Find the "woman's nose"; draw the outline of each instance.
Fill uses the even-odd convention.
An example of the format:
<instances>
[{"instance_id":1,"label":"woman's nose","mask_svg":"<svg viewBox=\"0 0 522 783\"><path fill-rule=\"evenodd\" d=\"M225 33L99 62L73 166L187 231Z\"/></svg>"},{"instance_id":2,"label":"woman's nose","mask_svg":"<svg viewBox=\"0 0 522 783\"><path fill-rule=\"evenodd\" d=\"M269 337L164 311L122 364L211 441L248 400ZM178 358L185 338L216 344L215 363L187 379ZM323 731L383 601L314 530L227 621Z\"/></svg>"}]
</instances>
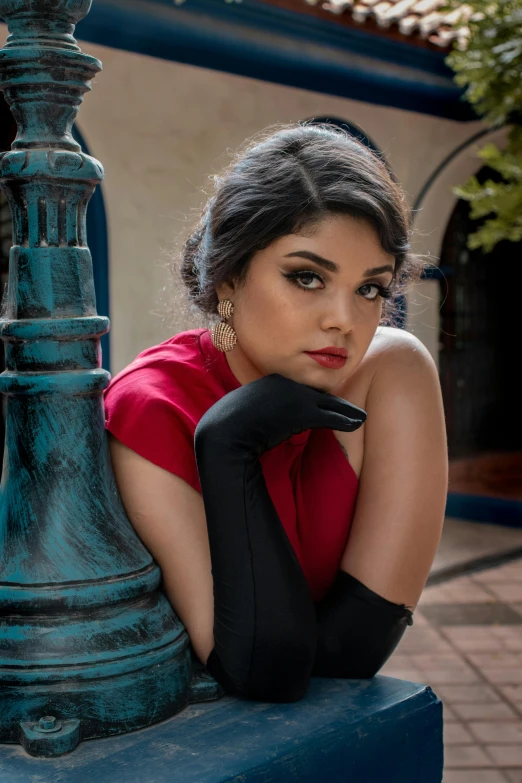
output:
<instances>
[{"instance_id":1,"label":"woman's nose","mask_svg":"<svg viewBox=\"0 0 522 783\"><path fill-rule=\"evenodd\" d=\"M324 312L321 325L324 330L335 328L344 333L349 333L353 330L355 322L354 317L354 308L348 296L345 293L331 298Z\"/></svg>"}]
</instances>

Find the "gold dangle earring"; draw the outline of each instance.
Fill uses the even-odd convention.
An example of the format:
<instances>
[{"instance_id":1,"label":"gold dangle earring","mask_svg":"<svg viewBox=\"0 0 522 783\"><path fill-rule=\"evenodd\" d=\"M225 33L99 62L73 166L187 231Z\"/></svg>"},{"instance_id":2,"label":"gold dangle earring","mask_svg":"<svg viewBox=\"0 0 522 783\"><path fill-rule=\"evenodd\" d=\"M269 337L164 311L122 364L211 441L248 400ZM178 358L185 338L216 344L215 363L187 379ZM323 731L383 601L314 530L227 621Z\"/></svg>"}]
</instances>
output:
<instances>
[{"instance_id":1,"label":"gold dangle earring","mask_svg":"<svg viewBox=\"0 0 522 783\"><path fill-rule=\"evenodd\" d=\"M211 336L213 345L219 350L223 352L227 352L233 349L237 342L237 336L235 330L226 322L232 315L234 311L234 306L231 300L227 299L218 302L218 312L222 320L211 329Z\"/></svg>"}]
</instances>

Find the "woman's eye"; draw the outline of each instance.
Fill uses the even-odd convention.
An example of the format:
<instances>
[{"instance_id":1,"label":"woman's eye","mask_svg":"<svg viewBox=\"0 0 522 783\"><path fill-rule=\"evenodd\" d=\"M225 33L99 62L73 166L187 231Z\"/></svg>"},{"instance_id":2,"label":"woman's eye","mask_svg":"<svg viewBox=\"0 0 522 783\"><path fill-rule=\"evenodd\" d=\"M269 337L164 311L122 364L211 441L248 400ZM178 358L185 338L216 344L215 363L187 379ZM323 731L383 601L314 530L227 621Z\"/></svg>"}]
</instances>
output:
<instances>
[{"instance_id":1,"label":"woman's eye","mask_svg":"<svg viewBox=\"0 0 522 783\"><path fill-rule=\"evenodd\" d=\"M302 289L307 290L315 290L321 287L323 281L317 273L309 271L301 271L303 272L291 273L284 276L291 280L290 281ZM312 285L315 281L320 285Z\"/></svg>"},{"instance_id":2,"label":"woman's eye","mask_svg":"<svg viewBox=\"0 0 522 783\"><path fill-rule=\"evenodd\" d=\"M365 284L359 288L359 293L366 299L371 301L375 300L382 295L383 289L382 287L376 284Z\"/></svg>"},{"instance_id":3,"label":"woman's eye","mask_svg":"<svg viewBox=\"0 0 522 783\"><path fill-rule=\"evenodd\" d=\"M320 278L313 273L304 273L298 278L303 285L308 288L311 287L318 287L312 285L314 281L321 283Z\"/></svg>"}]
</instances>

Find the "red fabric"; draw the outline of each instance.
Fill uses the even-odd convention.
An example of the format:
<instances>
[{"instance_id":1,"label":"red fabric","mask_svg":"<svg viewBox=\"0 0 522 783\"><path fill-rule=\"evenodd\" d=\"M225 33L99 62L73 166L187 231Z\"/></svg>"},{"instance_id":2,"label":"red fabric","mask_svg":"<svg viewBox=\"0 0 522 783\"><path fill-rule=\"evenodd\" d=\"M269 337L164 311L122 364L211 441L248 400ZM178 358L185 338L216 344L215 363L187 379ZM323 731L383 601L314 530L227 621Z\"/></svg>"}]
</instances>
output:
<instances>
[{"instance_id":1,"label":"red fabric","mask_svg":"<svg viewBox=\"0 0 522 783\"><path fill-rule=\"evenodd\" d=\"M208 329L197 329L184 332L144 351L127 367L114 377L105 393L106 428L120 441L149 461L182 478L195 489L201 492L193 446L194 431L200 418L217 400L240 385L230 369L225 354L214 348ZM303 569L315 600L322 598L334 579L346 544L358 487L358 480L331 429L313 429L294 436L263 455L261 461L268 491Z\"/></svg>"}]
</instances>

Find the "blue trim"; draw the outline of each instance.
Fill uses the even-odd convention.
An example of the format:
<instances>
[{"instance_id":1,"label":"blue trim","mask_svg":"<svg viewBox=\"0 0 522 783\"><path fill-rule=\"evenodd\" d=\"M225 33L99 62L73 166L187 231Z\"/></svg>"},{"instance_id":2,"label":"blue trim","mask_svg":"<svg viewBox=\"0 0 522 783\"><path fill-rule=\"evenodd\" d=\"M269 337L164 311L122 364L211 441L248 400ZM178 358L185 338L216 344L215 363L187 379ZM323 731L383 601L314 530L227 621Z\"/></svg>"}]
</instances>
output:
<instances>
[{"instance_id":1,"label":"blue trim","mask_svg":"<svg viewBox=\"0 0 522 783\"><path fill-rule=\"evenodd\" d=\"M309 90L422 113L465 121L477 119L469 104L462 100L462 90L454 83L450 69L445 65L444 54L339 25L335 23L268 5L256 0L244 0L240 3L227 3L222 0L192 0L178 8L169 0L98 0L87 17L77 25L77 35L81 39L110 47Z\"/></svg>"},{"instance_id":2,"label":"blue trim","mask_svg":"<svg viewBox=\"0 0 522 783\"><path fill-rule=\"evenodd\" d=\"M446 515L452 517L479 522L517 528L522 528L522 501L517 500L483 496L477 496L458 493L449 493L447 498Z\"/></svg>"},{"instance_id":3,"label":"blue trim","mask_svg":"<svg viewBox=\"0 0 522 783\"><path fill-rule=\"evenodd\" d=\"M98 314L110 317L109 268L108 239L106 215L101 185L96 188L88 206L86 219L87 227L87 238L93 261L93 272L97 310ZM103 368L110 372L110 344L109 333L101 336L102 364ZM77 126L73 125L73 135L85 154L91 154L83 137Z\"/></svg>"}]
</instances>

